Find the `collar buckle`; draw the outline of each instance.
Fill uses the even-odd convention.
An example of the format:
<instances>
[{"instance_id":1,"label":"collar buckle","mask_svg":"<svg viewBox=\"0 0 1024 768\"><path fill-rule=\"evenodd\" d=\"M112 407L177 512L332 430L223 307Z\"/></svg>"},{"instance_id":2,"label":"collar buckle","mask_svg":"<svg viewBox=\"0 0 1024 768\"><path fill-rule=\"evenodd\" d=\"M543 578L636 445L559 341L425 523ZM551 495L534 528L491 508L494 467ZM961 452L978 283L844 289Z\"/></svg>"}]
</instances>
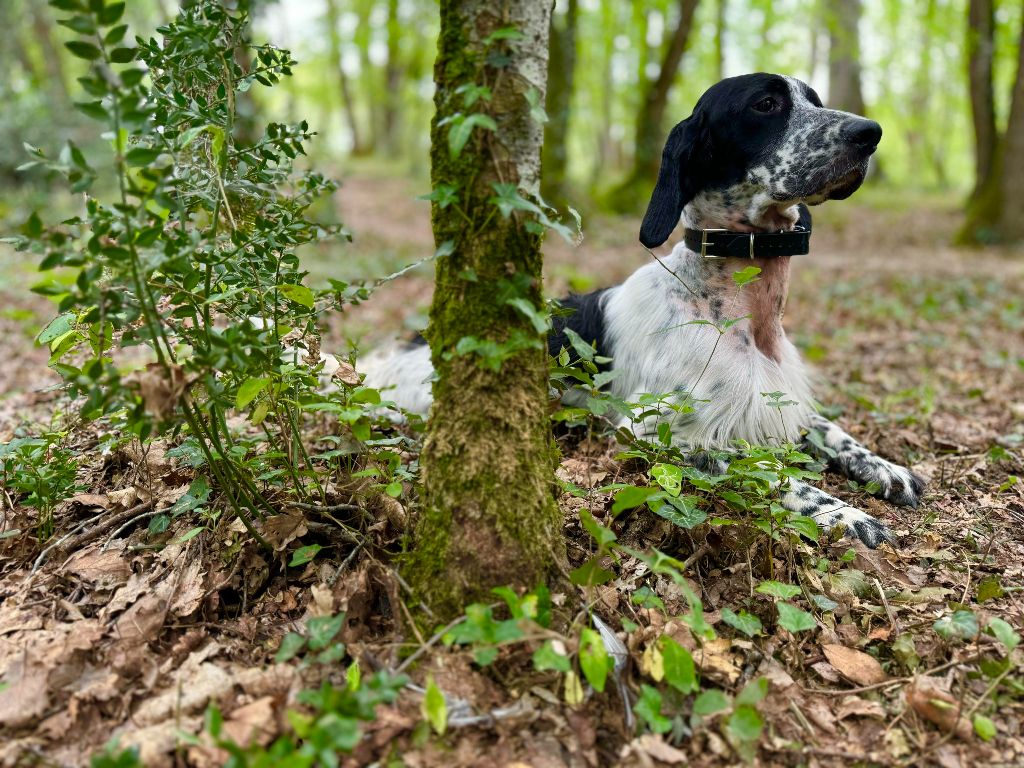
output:
<instances>
[{"instance_id":1,"label":"collar buckle","mask_svg":"<svg viewBox=\"0 0 1024 768\"><path fill-rule=\"evenodd\" d=\"M714 228L710 229L702 229L700 254L702 258L709 259L726 258L728 257L717 255L708 255L706 251L709 244L707 240L708 233L727 232L730 230L721 228Z\"/></svg>"}]
</instances>

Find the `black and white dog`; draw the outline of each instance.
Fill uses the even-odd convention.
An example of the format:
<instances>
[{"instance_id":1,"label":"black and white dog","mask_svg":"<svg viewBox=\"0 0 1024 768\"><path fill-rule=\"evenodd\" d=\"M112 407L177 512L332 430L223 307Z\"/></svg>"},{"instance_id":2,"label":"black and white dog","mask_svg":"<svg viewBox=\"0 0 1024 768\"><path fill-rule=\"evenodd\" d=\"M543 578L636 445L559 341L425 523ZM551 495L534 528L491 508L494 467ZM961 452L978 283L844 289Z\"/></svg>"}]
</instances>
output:
<instances>
[{"instance_id":1,"label":"black and white dog","mask_svg":"<svg viewBox=\"0 0 1024 768\"><path fill-rule=\"evenodd\" d=\"M611 359L616 376L608 386L614 394L634 403L642 393L678 393L696 406L691 413L666 412L660 417L630 424L639 435L655 435L658 421L670 422L674 443L689 449L728 449L735 439L755 443L798 442L806 429L818 432L831 466L861 483L877 485L879 496L896 504L917 506L924 483L913 473L871 453L836 425L816 413L806 370L782 326L792 255L807 253L811 217L805 206L850 196L860 185L883 131L875 121L824 107L812 88L790 77L760 73L726 79L710 88L699 100L691 116L673 128L664 149L659 176L640 231L640 242L649 249L663 244L682 218L686 237L667 255L638 269L623 284L561 302L575 312L557 320L548 344L553 355L567 345L566 326ZM425 345L413 345L361 361L368 386L391 389L389 396L404 409L425 414L431 405L429 350ZM842 525L872 548L891 536L877 519L803 482L792 481L782 490L784 507L815 519L823 527ZM752 265L761 270L754 282L734 279L734 274Z\"/></svg>"}]
</instances>

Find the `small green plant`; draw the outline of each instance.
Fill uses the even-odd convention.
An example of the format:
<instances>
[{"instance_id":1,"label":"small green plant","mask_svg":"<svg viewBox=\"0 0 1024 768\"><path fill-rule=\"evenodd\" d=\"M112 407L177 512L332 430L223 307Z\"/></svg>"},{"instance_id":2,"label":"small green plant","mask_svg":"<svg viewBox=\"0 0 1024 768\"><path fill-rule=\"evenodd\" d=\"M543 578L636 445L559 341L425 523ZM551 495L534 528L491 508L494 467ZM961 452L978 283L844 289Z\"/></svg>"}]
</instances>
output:
<instances>
[{"instance_id":1,"label":"small green plant","mask_svg":"<svg viewBox=\"0 0 1024 768\"><path fill-rule=\"evenodd\" d=\"M146 440L156 436L172 438L180 455L209 477L218 503L231 509L262 544L252 518L276 512L275 494L325 502L325 474L362 469L367 455L379 455L391 478L402 479L391 445L367 446L379 417L380 395L347 378L324 390L317 315L326 305L364 299L369 289L335 282L325 292L306 288L297 248L345 233L340 227L311 220L309 206L336 187L316 172L295 173L293 165L313 135L304 121L294 125L270 123L256 140L241 140L237 104L252 87L269 87L290 74L294 61L287 51L247 41L247 16L211 0L186 5L174 21L158 29L161 37L128 41L123 1L52 0L52 6L69 14L60 21L79 36L66 47L90 67L80 81L86 97L75 105L111 136L111 155L98 166L71 142L55 160L31 145L28 167L60 172L85 200L80 214L50 227L33 213L13 242L40 255L41 269L54 275L34 290L55 297L60 313L38 337L51 351L50 365L63 376L70 394L81 398L82 417L112 421L118 432ZM311 456L307 427L317 423L346 442L351 460L341 467L336 454ZM167 525L164 514L153 525Z\"/></svg>"},{"instance_id":2,"label":"small green plant","mask_svg":"<svg viewBox=\"0 0 1024 768\"><path fill-rule=\"evenodd\" d=\"M37 535L41 542L47 539L53 534L53 521L52 514L55 506L74 493L77 463L73 452L60 446L58 435L49 434L39 437L20 437L0 446L0 485L17 495L21 503L38 511Z\"/></svg>"}]
</instances>

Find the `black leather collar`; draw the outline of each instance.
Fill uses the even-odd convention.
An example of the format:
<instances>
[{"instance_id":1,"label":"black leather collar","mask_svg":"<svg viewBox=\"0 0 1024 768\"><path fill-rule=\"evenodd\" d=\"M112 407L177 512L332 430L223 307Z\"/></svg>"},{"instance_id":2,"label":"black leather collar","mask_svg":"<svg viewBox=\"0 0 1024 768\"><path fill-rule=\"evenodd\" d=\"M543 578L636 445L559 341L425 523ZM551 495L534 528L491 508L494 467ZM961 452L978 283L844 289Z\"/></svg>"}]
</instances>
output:
<instances>
[{"instance_id":1,"label":"black leather collar","mask_svg":"<svg viewBox=\"0 0 1024 768\"><path fill-rule=\"evenodd\" d=\"M742 233L721 229L708 229L698 230L686 228L684 239L686 247L706 258L740 257L745 258L770 258L795 255L806 255L809 251L810 231L798 226L793 231L774 233Z\"/></svg>"}]
</instances>

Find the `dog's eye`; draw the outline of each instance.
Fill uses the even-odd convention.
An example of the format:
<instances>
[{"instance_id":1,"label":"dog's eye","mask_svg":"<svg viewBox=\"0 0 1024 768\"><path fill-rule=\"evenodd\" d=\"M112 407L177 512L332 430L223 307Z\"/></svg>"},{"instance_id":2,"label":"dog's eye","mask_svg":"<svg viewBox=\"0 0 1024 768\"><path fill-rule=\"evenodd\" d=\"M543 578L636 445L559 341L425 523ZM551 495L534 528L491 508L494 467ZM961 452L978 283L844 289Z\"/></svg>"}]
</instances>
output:
<instances>
[{"instance_id":1,"label":"dog's eye","mask_svg":"<svg viewBox=\"0 0 1024 768\"><path fill-rule=\"evenodd\" d=\"M763 113L769 113L775 111L779 106L777 101L771 97L766 97L753 105L753 110Z\"/></svg>"}]
</instances>

